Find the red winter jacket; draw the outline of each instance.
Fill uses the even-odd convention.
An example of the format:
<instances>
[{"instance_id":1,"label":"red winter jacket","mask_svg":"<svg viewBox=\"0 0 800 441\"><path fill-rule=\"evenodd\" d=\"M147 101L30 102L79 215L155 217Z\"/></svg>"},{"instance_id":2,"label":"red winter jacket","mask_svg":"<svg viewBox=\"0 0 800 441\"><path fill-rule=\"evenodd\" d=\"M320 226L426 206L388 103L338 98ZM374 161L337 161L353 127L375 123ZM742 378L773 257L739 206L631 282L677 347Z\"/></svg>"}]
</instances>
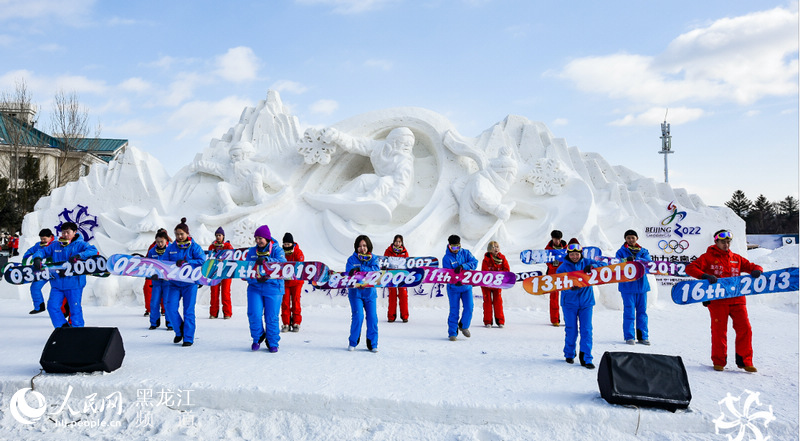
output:
<instances>
[{"instance_id":1,"label":"red winter jacket","mask_svg":"<svg viewBox=\"0 0 800 441\"><path fill-rule=\"evenodd\" d=\"M750 273L755 270L763 271L762 267L752 263L745 258L737 254L730 251L723 251L715 245L711 245L704 254L694 261L687 265L685 270L688 275L699 279L704 274L710 274L719 278L739 276L743 272ZM734 298L715 300L721 302L726 302L730 304L746 304L746 296L734 297Z\"/></svg>"},{"instance_id":2,"label":"red winter jacket","mask_svg":"<svg viewBox=\"0 0 800 441\"><path fill-rule=\"evenodd\" d=\"M557 270L561 263L562 263L560 259L556 259L551 262L546 263L547 267L546 274L556 274ZM554 247L552 240L548 242L545 248L546 250L559 249L566 249L566 242L562 240L559 247Z\"/></svg>"},{"instance_id":3,"label":"red winter jacket","mask_svg":"<svg viewBox=\"0 0 800 441\"><path fill-rule=\"evenodd\" d=\"M406 248L404 246L401 253L398 253L394 252L393 247L391 244L384 252L384 256L395 257L410 257L408 252Z\"/></svg>"},{"instance_id":4,"label":"red winter jacket","mask_svg":"<svg viewBox=\"0 0 800 441\"><path fill-rule=\"evenodd\" d=\"M499 264L495 261L490 252L486 252L484 258L482 262L481 271L503 271L507 272L511 270L508 262L506 258L502 253L498 252L498 257L502 260Z\"/></svg>"},{"instance_id":5,"label":"red winter jacket","mask_svg":"<svg viewBox=\"0 0 800 441\"><path fill-rule=\"evenodd\" d=\"M294 246L291 252L284 250L286 261L293 262L298 262L305 261L304 255L298 244L294 242ZM302 286L304 282L303 280L285 280L284 283L286 287Z\"/></svg>"},{"instance_id":6,"label":"red winter jacket","mask_svg":"<svg viewBox=\"0 0 800 441\"><path fill-rule=\"evenodd\" d=\"M219 251L228 249L230 250L234 249L230 242L229 241L225 241L225 242L221 244L216 241L215 241L209 246L208 250L211 251Z\"/></svg>"}]
</instances>

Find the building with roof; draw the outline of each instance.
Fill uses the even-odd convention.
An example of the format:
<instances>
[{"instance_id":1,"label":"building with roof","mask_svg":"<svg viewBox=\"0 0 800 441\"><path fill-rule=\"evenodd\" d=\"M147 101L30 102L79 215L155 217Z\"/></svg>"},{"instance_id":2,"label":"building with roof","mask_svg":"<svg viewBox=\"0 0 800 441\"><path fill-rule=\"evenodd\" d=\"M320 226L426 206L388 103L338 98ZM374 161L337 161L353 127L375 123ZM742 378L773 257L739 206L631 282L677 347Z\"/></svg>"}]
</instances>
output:
<instances>
[{"instance_id":1,"label":"building with roof","mask_svg":"<svg viewBox=\"0 0 800 441\"><path fill-rule=\"evenodd\" d=\"M0 177L8 178L11 187L21 186L20 169L29 154L38 168L40 177L47 177L51 189L86 176L93 165L107 163L123 153L128 144L128 139L86 138L57 137L45 133L35 128L35 108L7 105L0 106ZM18 182L14 185L15 178Z\"/></svg>"}]
</instances>

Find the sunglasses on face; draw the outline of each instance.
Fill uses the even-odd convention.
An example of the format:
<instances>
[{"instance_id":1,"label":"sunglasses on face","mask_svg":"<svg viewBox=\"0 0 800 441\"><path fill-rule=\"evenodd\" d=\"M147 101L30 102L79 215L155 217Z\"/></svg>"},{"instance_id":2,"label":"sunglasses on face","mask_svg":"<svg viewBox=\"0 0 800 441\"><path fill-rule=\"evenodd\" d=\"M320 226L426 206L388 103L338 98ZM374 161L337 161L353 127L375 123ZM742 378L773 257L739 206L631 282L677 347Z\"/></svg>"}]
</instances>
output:
<instances>
[{"instance_id":1,"label":"sunglasses on face","mask_svg":"<svg viewBox=\"0 0 800 441\"><path fill-rule=\"evenodd\" d=\"M715 240L730 239L732 240L732 233L729 231L724 231L715 235Z\"/></svg>"}]
</instances>

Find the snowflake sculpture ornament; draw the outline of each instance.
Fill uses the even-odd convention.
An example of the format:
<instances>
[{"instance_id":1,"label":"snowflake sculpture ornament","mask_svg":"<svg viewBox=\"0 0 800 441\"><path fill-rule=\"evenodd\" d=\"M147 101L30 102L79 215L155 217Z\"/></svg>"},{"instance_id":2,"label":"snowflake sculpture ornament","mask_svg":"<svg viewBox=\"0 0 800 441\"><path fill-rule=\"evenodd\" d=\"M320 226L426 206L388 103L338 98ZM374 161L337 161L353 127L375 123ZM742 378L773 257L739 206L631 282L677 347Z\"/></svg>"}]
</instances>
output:
<instances>
[{"instance_id":1,"label":"snowflake sculpture ornament","mask_svg":"<svg viewBox=\"0 0 800 441\"><path fill-rule=\"evenodd\" d=\"M88 207L80 204L71 210L66 208L58 215L60 222L55 228L57 234L60 234L62 226L65 222L74 222L78 227L78 231L83 239L87 242L94 238L93 230L98 226L97 217L88 213Z\"/></svg>"},{"instance_id":2,"label":"snowflake sculpture ornament","mask_svg":"<svg viewBox=\"0 0 800 441\"><path fill-rule=\"evenodd\" d=\"M331 159L331 154L335 152L336 146L332 144L327 144L320 139L320 131L312 128L306 130L304 134L303 139L298 142L297 150L304 158L305 164L310 164L319 163L324 165L329 163Z\"/></svg>"},{"instance_id":3,"label":"snowflake sculpture ornament","mask_svg":"<svg viewBox=\"0 0 800 441\"><path fill-rule=\"evenodd\" d=\"M770 439L767 433L767 425L775 419L771 406L766 410L760 408L759 393L746 390L736 398L729 393L719 402L721 413L719 417L714 420L716 434L724 434L729 441L742 441L746 440L759 441L766 441ZM741 403L741 408L737 407L737 403ZM742 401L742 396L747 395Z\"/></svg>"},{"instance_id":4,"label":"snowflake sculpture ornament","mask_svg":"<svg viewBox=\"0 0 800 441\"><path fill-rule=\"evenodd\" d=\"M556 195L560 194L567 178L567 174L561 169L557 160L546 158L538 159L533 168L529 174L523 179L532 184L534 193L538 195L546 195L544 194Z\"/></svg>"},{"instance_id":5,"label":"snowflake sculpture ornament","mask_svg":"<svg viewBox=\"0 0 800 441\"><path fill-rule=\"evenodd\" d=\"M253 234L259 225L252 220L245 218L236 224L234 227L233 241L238 245L246 244L248 246L252 246L254 243L254 238Z\"/></svg>"}]
</instances>

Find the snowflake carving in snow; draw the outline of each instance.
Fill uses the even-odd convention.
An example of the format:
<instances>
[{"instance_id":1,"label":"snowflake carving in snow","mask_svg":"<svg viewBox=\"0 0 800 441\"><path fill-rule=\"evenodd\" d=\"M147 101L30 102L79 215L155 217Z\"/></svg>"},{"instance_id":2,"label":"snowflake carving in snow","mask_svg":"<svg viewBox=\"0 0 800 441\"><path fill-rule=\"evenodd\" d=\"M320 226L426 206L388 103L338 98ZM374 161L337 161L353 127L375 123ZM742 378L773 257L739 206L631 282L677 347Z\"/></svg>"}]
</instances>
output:
<instances>
[{"instance_id":1,"label":"snowflake carving in snow","mask_svg":"<svg viewBox=\"0 0 800 441\"><path fill-rule=\"evenodd\" d=\"M721 413L714 421L716 433L725 435L729 441L742 441L746 440L761 441L766 441L770 438L767 434L767 425L776 419L773 414L772 406L768 406L767 410L760 408L759 393L746 390L736 398L729 393L719 402ZM737 408L737 404L742 405Z\"/></svg>"},{"instance_id":2,"label":"snowflake carving in snow","mask_svg":"<svg viewBox=\"0 0 800 441\"><path fill-rule=\"evenodd\" d=\"M554 159L544 158L537 160L531 172L523 179L532 184L534 193L538 195L550 194L551 195L556 195L560 194L565 183L566 183L567 175L564 171L560 169L558 161Z\"/></svg>"},{"instance_id":3,"label":"snowflake carving in snow","mask_svg":"<svg viewBox=\"0 0 800 441\"><path fill-rule=\"evenodd\" d=\"M56 227L55 226L57 234L60 234L63 223L68 222L74 222L78 227L78 231L84 241L89 241L94 238L93 230L98 226L97 217L88 213L88 207L80 204L71 210L66 208L58 215L60 222Z\"/></svg>"},{"instance_id":4,"label":"snowflake carving in snow","mask_svg":"<svg viewBox=\"0 0 800 441\"><path fill-rule=\"evenodd\" d=\"M254 238L253 234L259 225L252 220L245 218L239 222L234 226L233 243L239 245L254 246Z\"/></svg>"},{"instance_id":5,"label":"snowflake carving in snow","mask_svg":"<svg viewBox=\"0 0 800 441\"><path fill-rule=\"evenodd\" d=\"M305 164L310 164L319 163L324 165L329 163L331 159L331 154L335 152L336 148L335 144L329 144L322 141L321 136L322 131L311 128L306 130L303 137L298 143L297 150L304 158Z\"/></svg>"}]
</instances>

